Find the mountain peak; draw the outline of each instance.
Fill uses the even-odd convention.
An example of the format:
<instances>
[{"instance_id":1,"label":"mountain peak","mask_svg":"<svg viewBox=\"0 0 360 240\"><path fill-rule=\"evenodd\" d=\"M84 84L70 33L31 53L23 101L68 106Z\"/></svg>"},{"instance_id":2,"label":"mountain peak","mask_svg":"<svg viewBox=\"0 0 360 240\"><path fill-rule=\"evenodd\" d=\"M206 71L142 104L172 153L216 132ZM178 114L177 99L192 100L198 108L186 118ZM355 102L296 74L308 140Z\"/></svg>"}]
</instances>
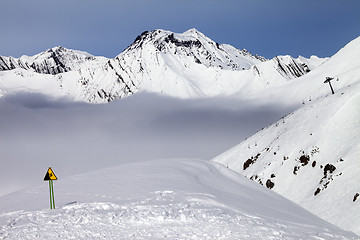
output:
<instances>
[{"instance_id":1,"label":"mountain peak","mask_svg":"<svg viewBox=\"0 0 360 240\"><path fill-rule=\"evenodd\" d=\"M68 49L64 47L60 46L55 46L40 53L33 56L28 56L24 55L17 59L13 58L10 67L4 68L3 66L3 70L9 70L17 68L20 68L28 70L33 70L38 73L45 74L49 74L53 75L64 72L67 72L78 68L80 64L86 61L95 59L94 56L86 52L76 50ZM5 63L4 58L2 63Z\"/></svg>"},{"instance_id":2,"label":"mountain peak","mask_svg":"<svg viewBox=\"0 0 360 240\"><path fill-rule=\"evenodd\" d=\"M188 30L183 33L183 35L193 36L196 37L201 36L205 36L203 33L194 28L192 28Z\"/></svg>"},{"instance_id":3,"label":"mountain peak","mask_svg":"<svg viewBox=\"0 0 360 240\"><path fill-rule=\"evenodd\" d=\"M49 49L46 51L60 52L65 51L65 52L70 50L68 49L67 49L61 46L56 46L54 47Z\"/></svg>"},{"instance_id":4,"label":"mountain peak","mask_svg":"<svg viewBox=\"0 0 360 240\"><path fill-rule=\"evenodd\" d=\"M94 57L93 55L88 53L88 52L76 50L71 49L63 47L64 46L55 46L41 53L36 55L37 56L46 53L54 53L58 55L59 54L64 54L79 55L83 55L85 57Z\"/></svg>"},{"instance_id":5,"label":"mountain peak","mask_svg":"<svg viewBox=\"0 0 360 240\"><path fill-rule=\"evenodd\" d=\"M199 32L196 28L192 28L188 30L183 33L199 33Z\"/></svg>"},{"instance_id":6,"label":"mountain peak","mask_svg":"<svg viewBox=\"0 0 360 240\"><path fill-rule=\"evenodd\" d=\"M258 56L256 57L246 51L242 51L228 45L222 45L212 40L195 28L192 28L182 33L175 33L170 31L159 29L151 31L145 31L135 39L135 41L124 51L128 54L133 51L138 51L139 48L142 52L146 46L151 46L148 50L153 51L154 46L157 52L158 51L168 55L176 55L178 56L183 55L182 59L187 59L198 64L204 65L207 67L212 67L231 70L243 70L248 69L253 65L265 60L264 58ZM176 61L180 60L176 56ZM121 57L122 53L117 56ZM182 64L186 65L188 64L184 63Z\"/></svg>"},{"instance_id":7,"label":"mountain peak","mask_svg":"<svg viewBox=\"0 0 360 240\"><path fill-rule=\"evenodd\" d=\"M175 43L177 42L178 43L182 41L193 40L198 40L201 38L206 38L207 41L212 41L209 39L202 33L196 29L192 28L182 33L175 33L167 30L159 29L154 30L150 31L145 31L139 35L138 35L134 41L130 46L130 48L134 48L142 47L143 44L150 41L159 43L163 41Z\"/></svg>"}]
</instances>

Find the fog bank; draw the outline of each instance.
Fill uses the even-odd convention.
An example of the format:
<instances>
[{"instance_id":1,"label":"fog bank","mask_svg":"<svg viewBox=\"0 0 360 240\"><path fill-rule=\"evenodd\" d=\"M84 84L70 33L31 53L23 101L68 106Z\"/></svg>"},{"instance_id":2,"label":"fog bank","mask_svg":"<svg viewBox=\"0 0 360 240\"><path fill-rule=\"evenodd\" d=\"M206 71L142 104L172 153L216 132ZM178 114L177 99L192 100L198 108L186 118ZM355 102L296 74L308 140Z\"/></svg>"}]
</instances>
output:
<instances>
[{"instance_id":1,"label":"fog bank","mask_svg":"<svg viewBox=\"0 0 360 240\"><path fill-rule=\"evenodd\" d=\"M21 94L0 98L0 157L1 161L0 176L0 195L29 186L43 184L43 178L48 167L52 167L59 179L70 175L121 164L125 162L140 161L162 158L191 158L210 159L232 147L262 128L272 123L290 111L290 107L286 107L273 104L259 105L244 100L231 98L219 98L188 100L183 100L146 93L143 93L107 104L94 105L82 103L73 103L65 99L51 99L45 96L36 94Z\"/></svg>"}]
</instances>

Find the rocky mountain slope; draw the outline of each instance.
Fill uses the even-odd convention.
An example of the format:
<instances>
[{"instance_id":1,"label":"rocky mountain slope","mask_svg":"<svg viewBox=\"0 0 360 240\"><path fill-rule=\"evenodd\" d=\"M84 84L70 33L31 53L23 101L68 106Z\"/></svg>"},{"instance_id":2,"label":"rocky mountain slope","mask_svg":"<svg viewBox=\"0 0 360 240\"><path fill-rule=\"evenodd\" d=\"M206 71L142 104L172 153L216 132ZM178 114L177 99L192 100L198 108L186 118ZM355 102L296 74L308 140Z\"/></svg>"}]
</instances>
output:
<instances>
[{"instance_id":1,"label":"rocky mountain slope","mask_svg":"<svg viewBox=\"0 0 360 240\"><path fill-rule=\"evenodd\" d=\"M303 94L303 102L298 105L297 110L285 116L275 123L265 128L226 152L213 159L259 183L277 192L290 199L319 216L345 229L360 233L360 197L359 178L360 166L359 162L360 150L360 69L360 38L356 38L327 61L312 72L300 78L290 86L285 85L277 92L289 92L295 96L296 89ZM323 82L328 77L334 77L331 83L336 94L332 94L328 83Z\"/></svg>"},{"instance_id":2,"label":"rocky mountain slope","mask_svg":"<svg viewBox=\"0 0 360 240\"><path fill-rule=\"evenodd\" d=\"M157 30L141 33L129 47L113 59L93 56L87 53L59 47L53 48L34 56L24 56L17 58L0 56L0 96L20 91L38 92L53 96L67 96L75 100L88 102L99 103L111 101L142 91L161 93L182 98L205 97L220 95L249 94L272 86L276 86L284 83L291 79L297 78L309 72L326 60L315 57L308 59L301 57L295 59L290 56L279 56L269 60L257 55L253 55L244 49L239 50L229 45L216 43L195 29L191 29L183 33L179 34L163 30Z\"/></svg>"}]
</instances>

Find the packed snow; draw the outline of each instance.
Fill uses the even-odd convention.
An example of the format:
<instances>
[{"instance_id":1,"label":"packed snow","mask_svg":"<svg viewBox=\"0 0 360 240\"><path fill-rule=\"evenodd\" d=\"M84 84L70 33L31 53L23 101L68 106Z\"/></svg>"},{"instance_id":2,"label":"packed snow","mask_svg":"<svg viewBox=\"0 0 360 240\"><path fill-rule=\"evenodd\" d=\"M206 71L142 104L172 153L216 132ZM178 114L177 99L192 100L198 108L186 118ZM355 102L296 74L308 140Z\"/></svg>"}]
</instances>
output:
<instances>
[{"instance_id":1,"label":"packed snow","mask_svg":"<svg viewBox=\"0 0 360 240\"><path fill-rule=\"evenodd\" d=\"M56 210L49 210L48 183L44 182L41 186L29 188L0 198L0 224L0 239L356 239L357 235L342 230L318 218L290 201L218 164L194 159L167 159L125 164L114 167L63 179L57 174L58 180L54 182Z\"/></svg>"}]
</instances>

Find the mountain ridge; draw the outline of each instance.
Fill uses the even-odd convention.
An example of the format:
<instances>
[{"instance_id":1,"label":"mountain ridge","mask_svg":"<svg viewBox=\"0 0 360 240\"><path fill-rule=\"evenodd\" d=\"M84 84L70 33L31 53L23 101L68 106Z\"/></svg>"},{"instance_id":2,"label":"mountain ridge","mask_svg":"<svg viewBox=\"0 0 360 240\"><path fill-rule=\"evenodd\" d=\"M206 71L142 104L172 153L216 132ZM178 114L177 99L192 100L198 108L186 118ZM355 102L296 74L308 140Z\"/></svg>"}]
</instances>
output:
<instances>
[{"instance_id":1,"label":"mountain ridge","mask_svg":"<svg viewBox=\"0 0 360 240\"><path fill-rule=\"evenodd\" d=\"M220 95L246 94L242 87L246 86L252 92L265 88L269 85L278 85L303 75L314 69L322 62L327 60L299 58L295 59L290 56L279 56L269 60L245 50L239 50L229 45L216 43L194 28L182 33L175 33L164 30L158 29L153 31L146 31L139 35L131 45L114 58L97 57L84 52L68 49L58 46L33 56L24 56L17 58L0 56L0 96L15 92L19 89L25 91L38 92L50 95L61 96L68 96L77 101L82 101L94 103L103 103L129 96L140 91L145 91L165 94L181 98L208 97ZM47 88L51 84L51 89Z\"/></svg>"}]
</instances>

